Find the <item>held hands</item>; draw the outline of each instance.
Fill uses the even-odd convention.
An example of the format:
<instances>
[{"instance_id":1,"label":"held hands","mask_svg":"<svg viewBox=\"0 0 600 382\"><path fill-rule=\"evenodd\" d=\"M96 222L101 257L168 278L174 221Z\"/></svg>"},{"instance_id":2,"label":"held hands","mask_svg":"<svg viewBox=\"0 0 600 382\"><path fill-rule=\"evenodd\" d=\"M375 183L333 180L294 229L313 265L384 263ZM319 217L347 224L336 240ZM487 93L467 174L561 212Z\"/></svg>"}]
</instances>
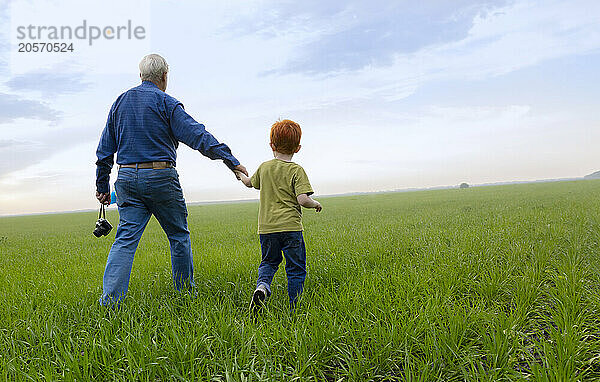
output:
<instances>
[{"instance_id":1,"label":"held hands","mask_svg":"<svg viewBox=\"0 0 600 382\"><path fill-rule=\"evenodd\" d=\"M238 173L241 173L247 176L247 177L249 176L247 170L244 165L243 167L241 164L234 167L234 172L236 176L237 179L240 180L240 177Z\"/></svg>"},{"instance_id":2,"label":"held hands","mask_svg":"<svg viewBox=\"0 0 600 382\"><path fill-rule=\"evenodd\" d=\"M246 169L243 165L239 164L241 165L236 166L233 171L236 177L236 179L240 180L246 187L251 188L252 186L248 173Z\"/></svg>"},{"instance_id":3,"label":"held hands","mask_svg":"<svg viewBox=\"0 0 600 382\"><path fill-rule=\"evenodd\" d=\"M240 172L242 171L235 170L234 172L237 179L241 181L246 187L250 188L252 187L251 180L247 175L247 171L246 173Z\"/></svg>"}]
</instances>

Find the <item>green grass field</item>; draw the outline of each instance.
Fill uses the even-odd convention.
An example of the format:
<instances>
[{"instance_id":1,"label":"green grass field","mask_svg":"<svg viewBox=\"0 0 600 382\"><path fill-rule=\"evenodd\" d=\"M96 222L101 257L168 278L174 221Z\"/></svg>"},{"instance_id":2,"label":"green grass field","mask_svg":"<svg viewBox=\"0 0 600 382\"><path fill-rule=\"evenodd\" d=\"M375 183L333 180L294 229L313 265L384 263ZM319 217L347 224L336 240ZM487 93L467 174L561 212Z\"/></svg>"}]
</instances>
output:
<instances>
[{"instance_id":1,"label":"green grass field","mask_svg":"<svg viewBox=\"0 0 600 382\"><path fill-rule=\"evenodd\" d=\"M0 218L0 380L210 380L221 381L300 380L344 381L421 380L600 380L600 181L582 181L323 198L324 212L304 211L309 272L301 305L295 313L289 313L283 266L276 276L268 308L256 323L249 315L248 306L256 278L260 252L257 234L257 203L191 206L189 220L194 251L196 296L173 292L167 239L154 219L149 224L136 255L127 302L121 310L104 309L98 305L105 262L114 234L98 240L91 233L97 215L89 213ZM109 221L118 222L117 211L110 211Z\"/></svg>"}]
</instances>

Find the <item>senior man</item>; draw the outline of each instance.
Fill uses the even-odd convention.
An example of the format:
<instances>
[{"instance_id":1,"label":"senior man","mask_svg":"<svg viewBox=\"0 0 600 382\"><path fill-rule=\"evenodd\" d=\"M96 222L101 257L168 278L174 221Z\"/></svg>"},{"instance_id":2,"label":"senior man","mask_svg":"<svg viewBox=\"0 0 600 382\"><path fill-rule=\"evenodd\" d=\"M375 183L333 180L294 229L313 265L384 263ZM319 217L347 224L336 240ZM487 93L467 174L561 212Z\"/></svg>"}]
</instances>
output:
<instances>
[{"instance_id":1,"label":"senior man","mask_svg":"<svg viewBox=\"0 0 600 382\"><path fill-rule=\"evenodd\" d=\"M118 176L115 185L120 220L114 242L109 253L103 279L103 294L100 301L103 305L119 304L127 292L135 252L143 232L151 216L155 216L168 238L170 246L173 282L176 289L181 290L193 286L193 263L190 236L187 224L187 209L175 166L178 143L182 142L211 159L221 159L232 170L237 170L247 174L246 170L232 154L228 146L217 141L204 127L185 112L183 104L166 93L168 66L164 58L156 54L151 54L144 57L139 64L141 84L120 95L112 106L97 149L96 196L100 203L106 204L110 203L109 175L113 166L113 156L117 154L116 162L119 166Z\"/></svg>"}]
</instances>

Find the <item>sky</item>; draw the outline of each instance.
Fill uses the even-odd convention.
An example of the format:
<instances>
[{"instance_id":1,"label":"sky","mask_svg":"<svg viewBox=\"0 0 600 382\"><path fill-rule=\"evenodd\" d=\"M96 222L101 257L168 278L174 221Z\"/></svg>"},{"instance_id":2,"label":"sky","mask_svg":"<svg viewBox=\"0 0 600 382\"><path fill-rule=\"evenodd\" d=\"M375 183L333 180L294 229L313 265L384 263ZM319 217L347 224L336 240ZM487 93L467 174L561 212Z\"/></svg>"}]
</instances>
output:
<instances>
[{"instance_id":1,"label":"sky","mask_svg":"<svg viewBox=\"0 0 600 382\"><path fill-rule=\"evenodd\" d=\"M598 143L600 139L600 2L594 0L416 1L201 1L186 0L114 2L73 1L69 6L55 0L0 0L0 215L95 209L95 152L109 109L119 94L139 84L138 62L147 52L164 55L170 66L168 93L184 103L186 111L229 147L251 173L273 155L268 145L269 128L274 121L288 117L303 127L302 149L293 159L304 167L318 196L350 192L384 191L411 188L584 176L600 169ZM101 26L122 24L129 20L147 30L143 41L75 41L74 53L17 53L16 27L20 25L80 25L83 19ZM177 166L187 202L258 198L257 191L246 189L220 161L212 161L183 145L179 146Z\"/></svg>"}]
</instances>

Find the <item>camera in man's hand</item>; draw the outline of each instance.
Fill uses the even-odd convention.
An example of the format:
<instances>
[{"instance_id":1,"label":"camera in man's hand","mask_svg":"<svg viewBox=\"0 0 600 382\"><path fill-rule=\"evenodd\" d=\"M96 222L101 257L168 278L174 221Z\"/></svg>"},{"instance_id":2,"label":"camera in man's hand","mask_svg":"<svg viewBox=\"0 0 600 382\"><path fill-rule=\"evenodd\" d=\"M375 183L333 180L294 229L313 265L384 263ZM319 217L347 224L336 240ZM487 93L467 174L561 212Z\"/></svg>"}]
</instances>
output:
<instances>
[{"instance_id":1,"label":"camera in man's hand","mask_svg":"<svg viewBox=\"0 0 600 382\"><path fill-rule=\"evenodd\" d=\"M109 234L113 227L112 226L108 220L104 218L99 218L96 223L95 228L93 232L93 234L97 237L105 236Z\"/></svg>"},{"instance_id":2,"label":"camera in man's hand","mask_svg":"<svg viewBox=\"0 0 600 382\"><path fill-rule=\"evenodd\" d=\"M109 221L106 219L105 212L105 208L103 204L101 204L99 215L93 233L97 238L108 235L112 229L113 228Z\"/></svg>"}]
</instances>

